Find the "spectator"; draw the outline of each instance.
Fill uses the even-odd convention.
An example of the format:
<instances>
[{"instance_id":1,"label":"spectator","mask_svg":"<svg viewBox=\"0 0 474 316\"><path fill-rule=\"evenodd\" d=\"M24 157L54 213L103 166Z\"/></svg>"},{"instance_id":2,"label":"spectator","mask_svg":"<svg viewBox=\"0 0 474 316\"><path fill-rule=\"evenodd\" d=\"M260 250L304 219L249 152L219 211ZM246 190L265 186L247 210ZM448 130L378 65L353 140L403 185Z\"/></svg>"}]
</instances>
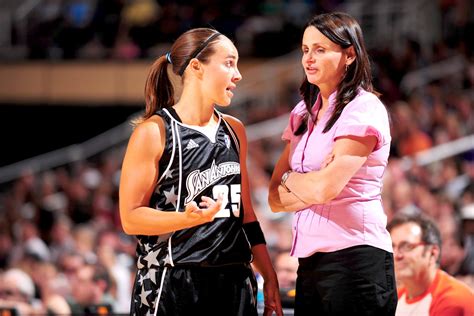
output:
<instances>
[{"instance_id":1,"label":"spectator","mask_svg":"<svg viewBox=\"0 0 474 316\"><path fill-rule=\"evenodd\" d=\"M288 251L280 251L275 257L275 269L279 283L280 288L285 289L295 289L298 265L298 261L296 257L291 256Z\"/></svg>"},{"instance_id":2,"label":"spectator","mask_svg":"<svg viewBox=\"0 0 474 316\"><path fill-rule=\"evenodd\" d=\"M389 223L388 228L392 238L394 251L396 279L400 282L398 290L399 298L396 315L428 315L433 316L460 315L474 315L474 308L472 302L474 298L474 293L464 284L440 269L439 264L441 253L441 236L437 226L431 219L422 215L403 215L399 214Z\"/></svg>"},{"instance_id":3,"label":"spectator","mask_svg":"<svg viewBox=\"0 0 474 316\"><path fill-rule=\"evenodd\" d=\"M20 269L12 268L0 275L0 309L9 309L21 315L29 315L33 313L40 313L44 312L43 308L38 304L34 304L35 288L34 284L30 276Z\"/></svg>"},{"instance_id":4,"label":"spectator","mask_svg":"<svg viewBox=\"0 0 474 316\"><path fill-rule=\"evenodd\" d=\"M88 313L97 314L101 311L106 311L109 313L113 311L112 308L115 303L111 295L111 290L114 284L114 282L108 270L104 266L97 264L98 265L86 264L77 270L74 285L72 288L72 294L73 302L71 303L72 311L75 314Z\"/></svg>"}]
</instances>

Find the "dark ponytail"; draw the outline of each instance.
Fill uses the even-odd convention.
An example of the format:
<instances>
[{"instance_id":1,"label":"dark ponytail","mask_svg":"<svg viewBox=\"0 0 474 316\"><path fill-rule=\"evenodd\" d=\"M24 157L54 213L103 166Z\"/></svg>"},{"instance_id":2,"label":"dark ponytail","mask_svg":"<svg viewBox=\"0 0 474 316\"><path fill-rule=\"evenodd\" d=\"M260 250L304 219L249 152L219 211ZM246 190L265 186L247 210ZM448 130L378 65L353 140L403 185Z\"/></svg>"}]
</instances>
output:
<instances>
[{"instance_id":1,"label":"dark ponytail","mask_svg":"<svg viewBox=\"0 0 474 316\"><path fill-rule=\"evenodd\" d=\"M152 116L157 110L174 105L174 89L171 81L168 75L168 62L166 56L162 56L156 60L151 67L145 85L145 101L146 105L145 112L142 119L144 120Z\"/></svg>"}]
</instances>

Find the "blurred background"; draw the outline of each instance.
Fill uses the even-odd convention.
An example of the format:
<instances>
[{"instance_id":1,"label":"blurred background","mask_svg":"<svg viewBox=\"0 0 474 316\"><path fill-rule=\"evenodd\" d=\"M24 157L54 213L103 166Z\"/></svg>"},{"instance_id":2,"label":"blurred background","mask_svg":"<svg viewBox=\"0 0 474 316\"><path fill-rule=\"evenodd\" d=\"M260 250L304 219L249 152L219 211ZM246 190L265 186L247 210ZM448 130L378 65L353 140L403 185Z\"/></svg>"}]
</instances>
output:
<instances>
[{"instance_id":1,"label":"blurred background","mask_svg":"<svg viewBox=\"0 0 474 316\"><path fill-rule=\"evenodd\" d=\"M222 110L239 118L246 124L250 143L248 161L254 207L261 222L284 293L286 307L291 306L297 262L287 256L291 243L290 214L272 214L267 203L268 182L275 162L283 148L281 137L289 112L300 99L298 88L303 79L300 44L304 26L313 15L334 10L347 12L356 17L362 27L371 58L375 86L390 114L393 140L383 193L384 208L389 220L396 212L425 213L436 219L443 236L442 268L474 288L474 2L470 0L337 0L187 1L143 0L0 0L0 132L1 138L0 171L0 306L8 312L66 314L71 312L87 314L128 313L131 287L135 271L135 238L123 234L118 214L118 186L124 149L131 132L130 120L144 109L143 91L147 72L154 59L164 54L179 35L192 27L213 27L233 40L240 53L239 67L243 76L231 106Z\"/></svg>"}]
</instances>

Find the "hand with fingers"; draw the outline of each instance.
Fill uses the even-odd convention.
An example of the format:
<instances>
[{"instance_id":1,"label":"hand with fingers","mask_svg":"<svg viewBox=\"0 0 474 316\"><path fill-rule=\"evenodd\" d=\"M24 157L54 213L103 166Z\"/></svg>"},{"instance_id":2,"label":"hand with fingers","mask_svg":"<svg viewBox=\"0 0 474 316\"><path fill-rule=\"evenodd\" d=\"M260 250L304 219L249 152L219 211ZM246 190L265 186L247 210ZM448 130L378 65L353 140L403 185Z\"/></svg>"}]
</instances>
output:
<instances>
[{"instance_id":1,"label":"hand with fingers","mask_svg":"<svg viewBox=\"0 0 474 316\"><path fill-rule=\"evenodd\" d=\"M199 207L195 201L188 203L185 207L185 215L200 222L211 222L219 211L221 209L223 198L222 196L219 196L217 200L212 200L214 199L202 195L201 200Z\"/></svg>"},{"instance_id":2,"label":"hand with fingers","mask_svg":"<svg viewBox=\"0 0 474 316\"><path fill-rule=\"evenodd\" d=\"M278 281L274 280L276 281L270 280L265 280L264 285L264 309L263 316L270 316L272 315L283 316L283 314L279 290Z\"/></svg>"}]
</instances>

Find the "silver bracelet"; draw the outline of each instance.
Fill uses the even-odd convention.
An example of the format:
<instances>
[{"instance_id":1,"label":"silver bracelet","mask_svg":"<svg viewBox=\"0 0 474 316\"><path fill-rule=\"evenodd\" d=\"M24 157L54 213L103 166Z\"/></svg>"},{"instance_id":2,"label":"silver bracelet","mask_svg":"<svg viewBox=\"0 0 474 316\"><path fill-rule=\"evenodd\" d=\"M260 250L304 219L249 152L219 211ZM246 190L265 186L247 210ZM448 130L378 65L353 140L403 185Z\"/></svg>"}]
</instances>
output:
<instances>
[{"instance_id":1,"label":"silver bracelet","mask_svg":"<svg viewBox=\"0 0 474 316\"><path fill-rule=\"evenodd\" d=\"M283 175L282 175L280 184L281 184L282 187L289 193L292 191L286 186L286 182L290 174L290 173L294 172L291 170L286 171Z\"/></svg>"}]
</instances>

